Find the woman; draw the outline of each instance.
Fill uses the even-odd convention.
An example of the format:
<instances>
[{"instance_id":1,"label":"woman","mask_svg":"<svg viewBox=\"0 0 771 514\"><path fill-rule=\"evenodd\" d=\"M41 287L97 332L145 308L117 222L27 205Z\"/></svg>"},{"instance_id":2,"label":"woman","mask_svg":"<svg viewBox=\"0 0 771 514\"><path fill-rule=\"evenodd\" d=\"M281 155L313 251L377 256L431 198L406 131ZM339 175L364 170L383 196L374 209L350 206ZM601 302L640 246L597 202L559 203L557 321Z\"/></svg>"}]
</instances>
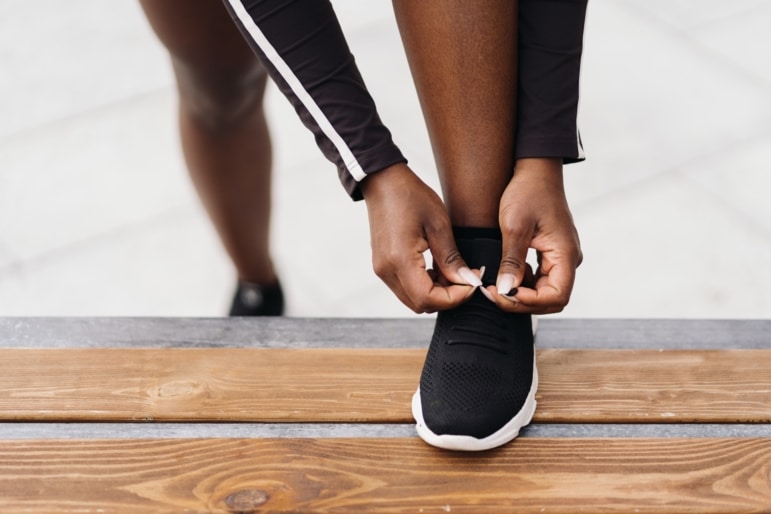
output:
<instances>
[{"instance_id":1,"label":"woman","mask_svg":"<svg viewBox=\"0 0 771 514\"><path fill-rule=\"evenodd\" d=\"M374 269L401 301L416 312L440 311L413 407L419 433L430 445L457 450L485 450L511 441L534 415L537 382L530 315L560 311L568 302L581 252L562 183L562 163L584 159L576 123L585 0L394 1L397 19L430 134L446 204L412 172L381 121L351 55L330 4L323 0L225 0L225 6L246 40L308 128L314 132L319 148L337 167L342 184L354 200L365 199L368 208ZM269 205L267 136L260 104L265 79L220 18L212 23L215 7L211 1L142 0L149 19L171 52L180 89L182 132L191 172L239 271L241 281L255 284L260 293L278 284L267 250L267 240L251 240L236 227L249 218L267 235L268 211L248 208ZM529 247L538 252L539 268L529 274L525 258ZM423 252L432 252L435 270L426 269ZM253 143L252 152L233 150ZM223 141L221 149L208 144Z\"/></svg>"}]
</instances>

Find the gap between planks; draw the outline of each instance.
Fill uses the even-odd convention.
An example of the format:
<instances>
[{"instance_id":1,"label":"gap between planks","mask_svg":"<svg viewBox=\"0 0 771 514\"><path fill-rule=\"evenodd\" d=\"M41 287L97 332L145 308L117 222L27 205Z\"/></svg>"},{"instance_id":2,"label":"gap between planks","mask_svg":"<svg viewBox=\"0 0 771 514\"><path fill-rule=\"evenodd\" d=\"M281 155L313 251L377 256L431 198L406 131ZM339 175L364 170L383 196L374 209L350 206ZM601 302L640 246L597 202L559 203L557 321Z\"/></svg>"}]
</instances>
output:
<instances>
[{"instance_id":1,"label":"gap between planks","mask_svg":"<svg viewBox=\"0 0 771 514\"><path fill-rule=\"evenodd\" d=\"M418 316L410 318L297 318L275 317L214 318L60 317L0 317L0 346L21 348L82 347L249 347L318 348L341 347L380 348L425 348L433 332L434 320L430 317ZM670 349L735 349L747 348L763 349L771 347L771 320L645 319L568 319L537 316L536 344L541 348Z\"/></svg>"},{"instance_id":2,"label":"gap between planks","mask_svg":"<svg viewBox=\"0 0 771 514\"><path fill-rule=\"evenodd\" d=\"M106 423L94 422L80 423L40 422L0 422L0 440L47 439L180 439L223 438L395 438L418 437L414 423L247 423L175 423L141 422ZM583 438L749 438L771 437L771 424L705 424L606 424L530 424L522 429L518 438L540 437Z\"/></svg>"}]
</instances>

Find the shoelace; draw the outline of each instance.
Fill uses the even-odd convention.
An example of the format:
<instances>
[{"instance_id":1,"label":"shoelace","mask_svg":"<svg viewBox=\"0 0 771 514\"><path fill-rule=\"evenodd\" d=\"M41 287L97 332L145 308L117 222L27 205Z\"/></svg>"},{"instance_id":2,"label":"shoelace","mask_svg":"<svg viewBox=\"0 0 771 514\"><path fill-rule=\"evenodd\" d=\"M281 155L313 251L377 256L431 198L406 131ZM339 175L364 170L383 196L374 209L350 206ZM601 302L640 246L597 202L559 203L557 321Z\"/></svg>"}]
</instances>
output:
<instances>
[{"instance_id":1,"label":"shoelace","mask_svg":"<svg viewBox=\"0 0 771 514\"><path fill-rule=\"evenodd\" d=\"M451 334L445 343L449 345L471 345L485 348L505 355L509 353L507 327L505 321L501 318L502 314L497 307L485 299L473 299L459 308L454 312L453 321L449 329Z\"/></svg>"}]
</instances>

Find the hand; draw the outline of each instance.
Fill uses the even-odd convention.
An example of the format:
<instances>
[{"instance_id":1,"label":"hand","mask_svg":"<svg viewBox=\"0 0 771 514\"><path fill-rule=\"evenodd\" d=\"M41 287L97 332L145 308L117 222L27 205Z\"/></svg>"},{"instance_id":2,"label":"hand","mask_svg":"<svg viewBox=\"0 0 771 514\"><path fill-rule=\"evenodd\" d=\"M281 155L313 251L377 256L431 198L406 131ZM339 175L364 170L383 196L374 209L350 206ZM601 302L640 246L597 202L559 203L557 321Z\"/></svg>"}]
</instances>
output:
<instances>
[{"instance_id":1,"label":"hand","mask_svg":"<svg viewBox=\"0 0 771 514\"><path fill-rule=\"evenodd\" d=\"M436 193L424 183L404 164L397 164L367 177L361 185L368 210L370 229L373 265L375 272L407 307L418 313L449 309L460 305L472 295L475 287L481 285L481 280L466 266L455 244L450 221L443 203ZM427 250L431 251L437 270L427 269L423 253Z\"/></svg>"},{"instance_id":2,"label":"hand","mask_svg":"<svg viewBox=\"0 0 771 514\"><path fill-rule=\"evenodd\" d=\"M562 174L562 163L560 159L530 158L517 161L514 175L504 192L500 201L499 218L503 238L502 259L497 280L497 287L488 286L487 290L498 306L507 311L537 314L560 312L568 303L574 282L576 269L582 260L579 238L565 197ZM527 250L531 247L535 249L538 257L538 268L534 274L526 262ZM506 294L514 288L518 289L511 296Z\"/></svg>"}]
</instances>

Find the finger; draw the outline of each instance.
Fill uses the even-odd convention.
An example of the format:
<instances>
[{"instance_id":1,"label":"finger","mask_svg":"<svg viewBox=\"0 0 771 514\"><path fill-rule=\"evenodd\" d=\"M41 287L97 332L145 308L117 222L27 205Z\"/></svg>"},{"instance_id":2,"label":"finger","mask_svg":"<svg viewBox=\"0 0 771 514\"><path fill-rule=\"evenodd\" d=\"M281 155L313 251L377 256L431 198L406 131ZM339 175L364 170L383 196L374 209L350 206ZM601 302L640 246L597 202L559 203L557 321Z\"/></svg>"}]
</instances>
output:
<instances>
[{"instance_id":1,"label":"finger","mask_svg":"<svg viewBox=\"0 0 771 514\"><path fill-rule=\"evenodd\" d=\"M423 312L418 310L417 308L413 303L411 299L402 286L396 274L391 274L387 275L381 275L379 277L399 300L406 306L414 312L419 314Z\"/></svg>"},{"instance_id":2,"label":"finger","mask_svg":"<svg viewBox=\"0 0 771 514\"><path fill-rule=\"evenodd\" d=\"M439 310L444 310L455 307L467 300L473 292L474 288L467 285L450 284L446 285L436 282L427 273L428 281L417 285L415 279L405 279L405 283L410 284L409 291L402 286L401 280L395 275L384 282L400 301L414 312L419 313L430 313Z\"/></svg>"},{"instance_id":3,"label":"finger","mask_svg":"<svg viewBox=\"0 0 771 514\"><path fill-rule=\"evenodd\" d=\"M463 259L457 247L450 224L442 224L433 227L429 226L426 227L426 238L432 256L434 260L434 264L449 283L456 284L467 284L477 288L482 285L481 278L476 274L472 272Z\"/></svg>"},{"instance_id":4,"label":"finger","mask_svg":"<svg viewBox=\"0 0 771 514\"><path fill-rule=\"evenodd\" d=\"M527 269L526 259L528 250L532 237L532 231L524 226L518 225L502 231L502 255L498 275L496 282L496 290L498 294L504 295L509 293L512 289L520 286L524 281Z\"/></svg>"},{"instance_id":5,"label":"finger","mask_svg":"<svg viewBox=\"0 0 771 514\"><path fill-rule=\"evenodd\" d=\"M529 305L519 301L517 297L513 295L500 295L495 286L487 286L484 290L485 295L503 311L514 313L541 314L547 314L560 311L558 309L550 309L539 306ZM517 294L524 288L516 288Z\"/></svg>"},{"instance_id":6,"label":"finger","mask_svg":"<svg viewBox=\"0 0 771 514\"><path fill-rule=\"evenodd\" d=\"M433 286L423 297L422 303L420 305L424 312L428 313L455 308L464 303L469 299L475 290L472 286L454 284L446 287L440 286Z\"/></svg>"},{"instance_id":7,"label":"finger","mask_svg":"<svg viewBox=\"0 0 771 514\"><path fill-rule=\"evenodd\" d=\"M439 310L444 310L458 306L470 297L475 288L465 283L459 284L454 284L443 278L441 272L427 269L423 252L427 249L425 245L420 245L405 255L400 253L396 259L392 259L388 267L388 272L380 276L402 302L417 313L432 312ZM469 270L475 279L479 281L479 277Z\"/></svg>"},{"instance_id":8,"label":"finger","mask_svg":"<svg viewBox=\"0 0 771 514\"><path fill-rule=\"evenodd\" d=\"M457 285L442 274L440 270L436 269L428 269L427 271L432 280L442 286ZM462 285L470 285L474 286L475 285L468 282L473 281L475 284L477 278L481 281L484 274L485 267L483 265L480 270L474 269L470 270L474 276L473 280L465 280ZM461 275L466 276L465 272Z\"/></svg>"},{"instance_id":9,"label":"finger","mask_svg":"<svg viewBox=\"0 0 771 514\"><path fill-rule=\"evenodd\" d=\"M540 270L541 275L537 280L533 288L519 288L515 295L516 300L524 306L545 311L552 313L561 311L568 303L571 294L575 276L575 264L567 262L552 263L544 256Z\"/></svg>"},{"instance_id":10,"label":"finger","mask_svg":"<svg viewBox=\"0 0 771 514\"><path fill-rule=\"evenodd\" d=\"M488 293L493 293L491 300L503 310L510 312L515 312L537 314L548 314L562 311L569 301L575 276L575 264L571 263L570 259L562 259L556 264L543 253L539 258L541 265L535 277L533 276L531 267L527 266L524 284L519 287L511 289L507 294L500 294L497 289L487 288ZM553 255L558 252L548 252Z\"/></svg>"},{"instance_id":11,"label":"finger","mask_svg":"<svg viewBox=\"0 0 771 514\"><path fill-rule=\"evenodd\" d=\"M456 307L465 301L472 295L475 287L465 284L443 283L439 281L434 281L425 267L413 262L408 265L402 266L399 271L398 277L400 288L409 299L409 303L416 312L433 312L439 310L444 310Z\"/></svg>"}]
</instances>

